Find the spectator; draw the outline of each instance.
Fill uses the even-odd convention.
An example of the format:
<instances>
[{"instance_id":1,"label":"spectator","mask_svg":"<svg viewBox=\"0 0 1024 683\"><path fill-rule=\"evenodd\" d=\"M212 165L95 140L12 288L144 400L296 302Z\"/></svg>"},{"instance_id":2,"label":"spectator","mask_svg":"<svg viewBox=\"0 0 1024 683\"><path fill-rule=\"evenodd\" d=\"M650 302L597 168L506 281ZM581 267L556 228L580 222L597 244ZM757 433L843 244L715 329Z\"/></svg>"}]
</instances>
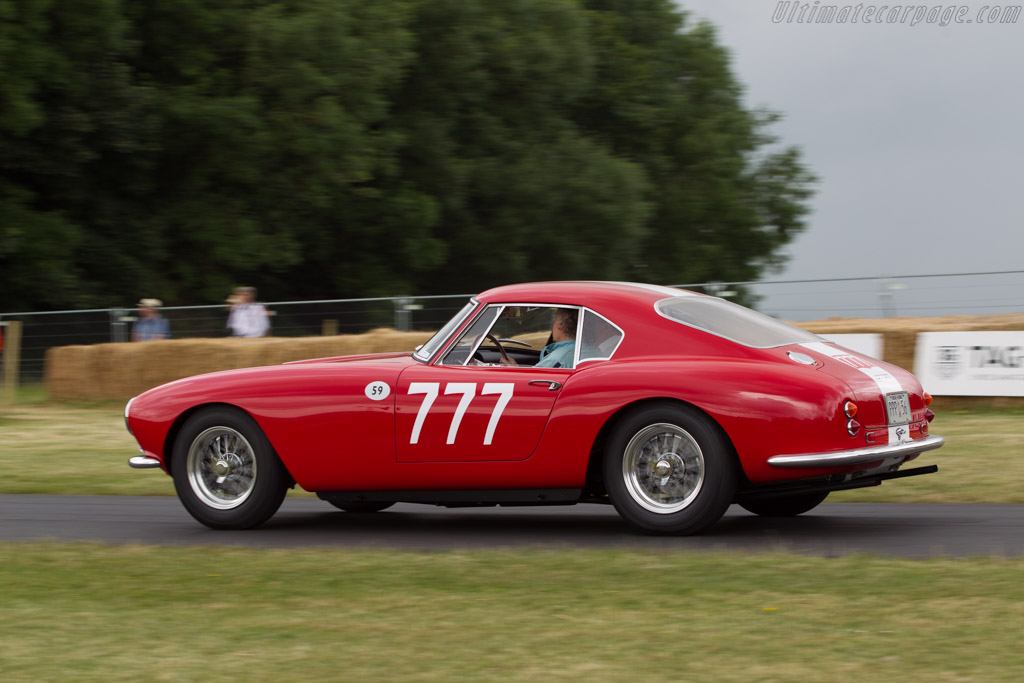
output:
<instances>
[{"instance_id":1,"label":"spectator","mask_svg":"<svg viewBox=\"0 0 1024 683\"><path fill-rule=\"evenodd\" d=\"M139 316L133 324L131 335L132 341L145 341L171 338L169 322L160 314L158 309L163 305L159 299L151 298L143 298L137 304Z\"/></svg>"},{"instance_id":2,"label":"spectator","mask_svg":"<svg viewBox=\"0 0 1024 683\"><path fill-rule=\"evenodd\" d=\"M254 338L266 336L270 328L269 317L266 307L261 304L254 302L258 291L252 287L237 287L227 301L230 307L230 312L227 325L232 336L237 337Z\"/></svg>"}]
</instances>

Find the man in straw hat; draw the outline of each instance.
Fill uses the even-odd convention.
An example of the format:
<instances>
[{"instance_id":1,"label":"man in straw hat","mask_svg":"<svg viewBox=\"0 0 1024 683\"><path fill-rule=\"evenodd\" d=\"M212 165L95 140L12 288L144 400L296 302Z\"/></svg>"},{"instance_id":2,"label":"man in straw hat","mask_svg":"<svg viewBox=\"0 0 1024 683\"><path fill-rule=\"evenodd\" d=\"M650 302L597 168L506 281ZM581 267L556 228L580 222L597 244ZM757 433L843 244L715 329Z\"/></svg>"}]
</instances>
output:
<instances>
[{"instance_id":1,"label":"man in straw hat","mask_svg":"<svg viewBox=\"0 0 1024 683\"><path fill-rule=\"evenodd\" d=\"M143 298L137 303L138 311L138 317L133 325L131 337L133 341L144 341L170 338L170 329L169 322L160 314L158 309L163 305L159 299L151 298Z\"/></svg>"}]
</instances>

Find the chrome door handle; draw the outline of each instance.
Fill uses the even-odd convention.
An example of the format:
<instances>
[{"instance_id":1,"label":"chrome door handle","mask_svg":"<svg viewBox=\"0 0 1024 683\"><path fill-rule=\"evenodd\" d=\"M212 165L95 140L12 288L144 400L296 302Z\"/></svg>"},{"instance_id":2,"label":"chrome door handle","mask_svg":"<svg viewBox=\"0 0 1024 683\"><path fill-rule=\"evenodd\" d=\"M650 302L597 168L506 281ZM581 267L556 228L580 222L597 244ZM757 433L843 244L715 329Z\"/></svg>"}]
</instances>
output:
<instances>
[{"instance_id":1,"label":"chrome door handle","mask_svg":"<svg viewBox=\"0 0 1024 683\"><path fill-rule=\"evenodd\" d=\"M561 387L561 383L556 381L550 380L531 380L528 384L532 386L538 386L547 385L549 391L556 391Z\"/></svg>"}]
</instances>

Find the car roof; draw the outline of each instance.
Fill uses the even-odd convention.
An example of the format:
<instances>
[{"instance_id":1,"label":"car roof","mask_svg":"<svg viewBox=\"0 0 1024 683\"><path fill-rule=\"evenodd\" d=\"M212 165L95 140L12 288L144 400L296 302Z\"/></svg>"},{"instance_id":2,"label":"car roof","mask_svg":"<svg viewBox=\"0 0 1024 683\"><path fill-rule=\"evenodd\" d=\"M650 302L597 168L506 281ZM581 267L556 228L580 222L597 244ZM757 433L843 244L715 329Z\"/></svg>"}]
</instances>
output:
<instances>
[{"instance_id":1,"label":"car roof","mask_svg":"<svg viewBox=\"0 0 1024 683\"><path fill-rule=\"evenodd\" d=\"M608 305L615 307L636 305L646 308L663 299L682 296L700 296L690 291L665 286L641 283L602 281L553 281L508 285L494 288L481 293L476 298L483 303L544 303L591 306Z\"/></svg>"}]
</instances>

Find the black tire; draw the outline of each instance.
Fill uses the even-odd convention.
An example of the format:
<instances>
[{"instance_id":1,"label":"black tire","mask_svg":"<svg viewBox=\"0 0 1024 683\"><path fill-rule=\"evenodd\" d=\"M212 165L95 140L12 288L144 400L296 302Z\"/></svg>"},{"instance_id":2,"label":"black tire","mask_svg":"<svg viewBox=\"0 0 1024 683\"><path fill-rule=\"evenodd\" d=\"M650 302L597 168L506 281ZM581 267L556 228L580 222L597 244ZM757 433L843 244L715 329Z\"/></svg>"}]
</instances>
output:
<instances>
[{"instance_id":1,"label":"black tire","mask_svg":"<svg viewBox=\"0 0 1024 683\"><path fill-rule=\"evenodd\" d=\"M395 504L394 502L376 501L355 501L340 503L332 501L328 501L335 507L344 511L352 513L375 513L389 508Z\"/></svg>"},{"instance_id":2,"label":"black tire","mask_svg":"<svg viewBox=\"0 0 1024 683\"><path fill-rule=\"evenodd\" d=\"M737 481L737 466L731 443L709 417L692 407L676 404L659 403L644 406L625 416L611 432L604 455L604 473L606 489L617 511L633 527L648 533L685 535L697 533L711 526L720 519L734 499Z\"/></svg>"},{"instance_id":3,"label":"black tire","mask_svg":"<svg viewBox=\"0 0 1024 683\"><path fill-rule=\"evenodd\" d=\"M783 497L762 498L738 502L743 509L760 516L773 517L793 517L807 512L821 504L828 497L829 491L812 493L796 494Z\"/></svg>"},{"instance_id":4,"label":"black tire","mask_svg":"<svg viewBox=\"0 0 1024 683\"><path fill-rule=\"evenodd\" d=\"M187 511L199 522L213 529L246 529L255 527L267 521L279 508L291 483L289 475L265 435L255 421L244 412L227 407L211 407L200 411L188 418L174 443L172 455L172 474L177 494Z\"/></svg>"}]
</instances>

